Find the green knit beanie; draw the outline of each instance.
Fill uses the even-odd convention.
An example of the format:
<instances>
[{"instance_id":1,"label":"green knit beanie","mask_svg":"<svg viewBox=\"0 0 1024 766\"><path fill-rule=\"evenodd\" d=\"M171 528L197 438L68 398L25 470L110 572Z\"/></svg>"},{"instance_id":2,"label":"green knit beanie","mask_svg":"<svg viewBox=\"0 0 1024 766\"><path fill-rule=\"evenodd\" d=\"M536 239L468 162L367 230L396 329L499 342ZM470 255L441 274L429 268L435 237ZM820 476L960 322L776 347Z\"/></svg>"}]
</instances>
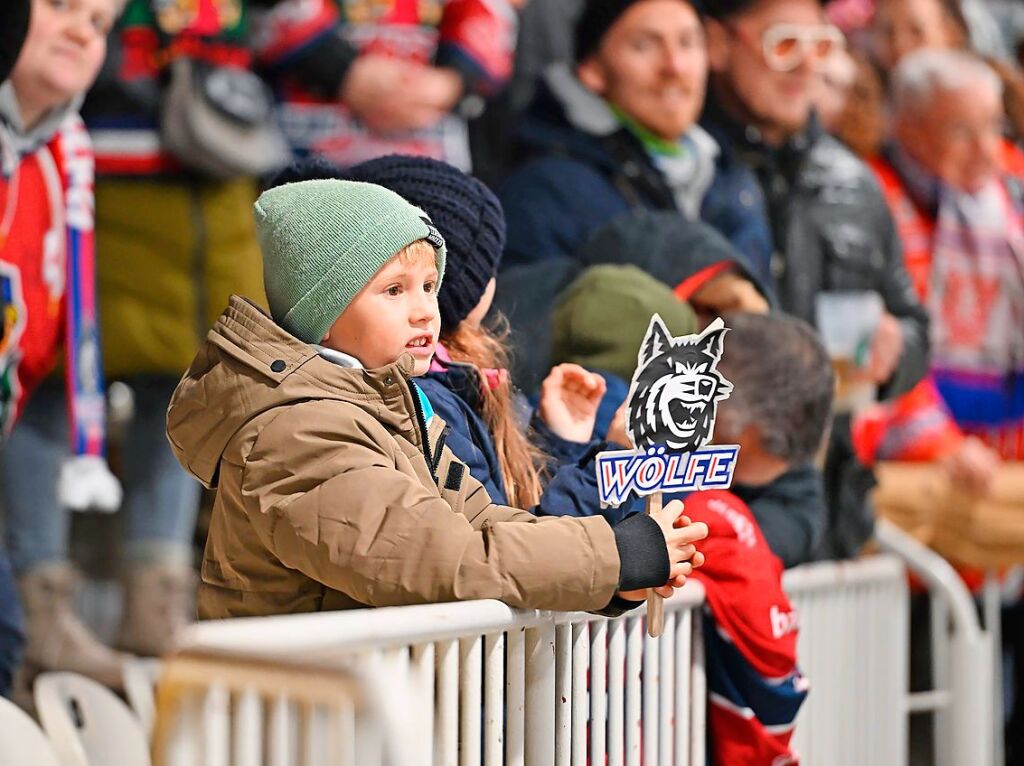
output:
<instances>
[{"instance_id":1,"label":"green knit beanie","mask_svg":"<svg viewBox=\"0 0 1024 766\"><path fill-rule=\"evenodd\" d=\"M317 344L364 286L398 251L423 238L435 247L439 286L444 272L446 252L443 239L423 212L389 189L372 184L330 179L285 184L265 191L254 204L257 234L263 257L265 288L272 316L278 324L304 342Z\"/></svg>"},{"instance_id":2,"label":"green knit beanie","mask_svg":"<svg viewBox=\"0 0 1024 766\"><path fill-rule=\"evenodd\" d=\"M552 364L571 362L590 368L611 372L628 382L635 371L639 349L653 314L659 313L673 337L696 332L695 316L690 306L676 297L668 286L633 265L599 265L587 269L562 293L555 308L552 324Z\"/></svg>"}]
</instances>

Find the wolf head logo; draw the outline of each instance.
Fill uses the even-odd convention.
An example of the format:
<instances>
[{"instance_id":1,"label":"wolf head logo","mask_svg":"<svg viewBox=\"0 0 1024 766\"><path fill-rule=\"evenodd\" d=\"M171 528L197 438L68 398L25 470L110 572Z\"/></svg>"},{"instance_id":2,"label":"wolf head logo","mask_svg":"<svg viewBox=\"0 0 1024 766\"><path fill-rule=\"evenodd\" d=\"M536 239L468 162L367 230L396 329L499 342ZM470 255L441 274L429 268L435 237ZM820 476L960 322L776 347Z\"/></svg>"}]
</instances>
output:
<instances>
[{"instance_id":1,"label":"wolf head logo","mask_svg":"<svg viewBox=\"0 0 1024 766\"><path fill-rule=\"evenodd\" d=\"M627 428L635 448L644 449L656 445L664 445L674 450L692 451L706 443L712 435L718 402L728 397L734 387L715 369L722 356L724 335L728 331L721 319L716 319L701 334L672 338L659 315L653 315L638 356L638 366L632 380L627 411Z\"/></svg>"}]
</instances>

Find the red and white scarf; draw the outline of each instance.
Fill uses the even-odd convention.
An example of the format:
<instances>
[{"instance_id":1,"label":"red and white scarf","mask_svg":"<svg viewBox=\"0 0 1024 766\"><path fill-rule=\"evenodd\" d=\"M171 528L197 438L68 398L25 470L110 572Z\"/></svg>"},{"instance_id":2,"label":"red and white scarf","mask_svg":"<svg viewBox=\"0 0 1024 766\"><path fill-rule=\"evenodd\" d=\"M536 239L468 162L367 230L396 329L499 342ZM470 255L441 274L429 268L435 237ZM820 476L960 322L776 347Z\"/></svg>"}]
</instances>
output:
<instances>
[{"instance_id":1,"label":"red and white scarf","mask_svg":"<svg viewBox=\"0 0 1024 766\"><path fill-rule=\"evenodd\" d=\"M1024 222L1003 182L994 179L977 193L968 194L945 187L941 190L933 248L929 305L932 324L933 365L937 368L991 375L1000 375L1024 369Z\"/></svg>"}]
</instances>

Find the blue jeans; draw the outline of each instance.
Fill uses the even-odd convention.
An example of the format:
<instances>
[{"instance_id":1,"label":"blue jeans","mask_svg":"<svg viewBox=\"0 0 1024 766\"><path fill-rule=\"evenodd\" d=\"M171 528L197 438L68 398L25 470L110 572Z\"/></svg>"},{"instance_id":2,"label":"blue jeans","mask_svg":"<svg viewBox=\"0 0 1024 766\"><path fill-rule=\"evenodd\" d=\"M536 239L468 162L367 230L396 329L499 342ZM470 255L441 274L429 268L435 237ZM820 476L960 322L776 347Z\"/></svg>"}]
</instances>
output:
<instances>
[{"instance_id":1,"label":"blue jeans","mask_svg":"<svg viewBox=\"0 0 1024 766\"><path fill-rule=\"evenodd\" d=\"M0 696L7 696L15 670L20 661L24 644L23 621L12 569L9 562L0 550Z\"/></svg>"},{"instance_id":2,"label":"blue jeans","mask_svg":"<svg viewBox=\"0 0 1024 766\"><path fill-rule=\"evenodd\" d=\"M179 466L167 442L165 421L167 406L178 379L147 377L127 381L135 393L135 416L128 426L120 451L125 499L121 508L124 558L131 563L170 559L191 563L191 546L202 487ZM5 508L7 548L14 571L19 576L40 565L67 561L69 550L70 514L58 504L57 484L61 463L70 455L63 384L50 381L35 393L0 454L0 490Z\"/></svg>"}]
</instances>

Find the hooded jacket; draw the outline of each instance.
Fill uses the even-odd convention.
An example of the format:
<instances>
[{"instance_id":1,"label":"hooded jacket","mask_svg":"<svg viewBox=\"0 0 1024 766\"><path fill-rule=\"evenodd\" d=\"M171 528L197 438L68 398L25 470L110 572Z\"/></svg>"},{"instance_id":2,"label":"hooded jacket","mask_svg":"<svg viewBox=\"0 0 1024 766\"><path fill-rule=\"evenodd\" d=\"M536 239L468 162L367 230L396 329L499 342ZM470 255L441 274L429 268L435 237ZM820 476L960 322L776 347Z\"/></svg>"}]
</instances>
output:
<instances>
[{"instance_id":1,"label":"hooded jacket","mask_svg":"<svg viewBox=\"0 0 1024 766\"><path fill-rule=\"evenodd\" d=\"M717 144L701 127L694 125L683 139L683 162L658 159L599 96L585 88L565 66L554 66L547 71L534 102L521 122L518 139L527 161L497 189L508 221L508 239L503 269L560 256L573 257L594 231L630 209L671 210L689 219L700 218L723 234L759 275L766 275L770 251L770 233L762 220L753 214L765 201L754 177L747 169L734 165L723 175Z\"/></svg>"},{"instance_id":2,"label":"hooded jacket","mask_svg":"<svg viewBox=\"0 0 1024 766\"><path fill-rule=\"evenodd\" d=\"M443 444L445 423L435 416L428 427L409 375L413 364L408 354L383 369L365 370L338 367L276 325L267 315L246 300L234 296L177 388L168 412L168 437L180 463L206 486L218 488L201 573L199 617L218 618L490 598L518 607L563 610L608 608L616 591L668 580L668 555L651 556L665 541L653 519L636 515L613 530L603 518L538 519L525 511L494 505L483 488Z\"/></svg>"}]
</instances>

